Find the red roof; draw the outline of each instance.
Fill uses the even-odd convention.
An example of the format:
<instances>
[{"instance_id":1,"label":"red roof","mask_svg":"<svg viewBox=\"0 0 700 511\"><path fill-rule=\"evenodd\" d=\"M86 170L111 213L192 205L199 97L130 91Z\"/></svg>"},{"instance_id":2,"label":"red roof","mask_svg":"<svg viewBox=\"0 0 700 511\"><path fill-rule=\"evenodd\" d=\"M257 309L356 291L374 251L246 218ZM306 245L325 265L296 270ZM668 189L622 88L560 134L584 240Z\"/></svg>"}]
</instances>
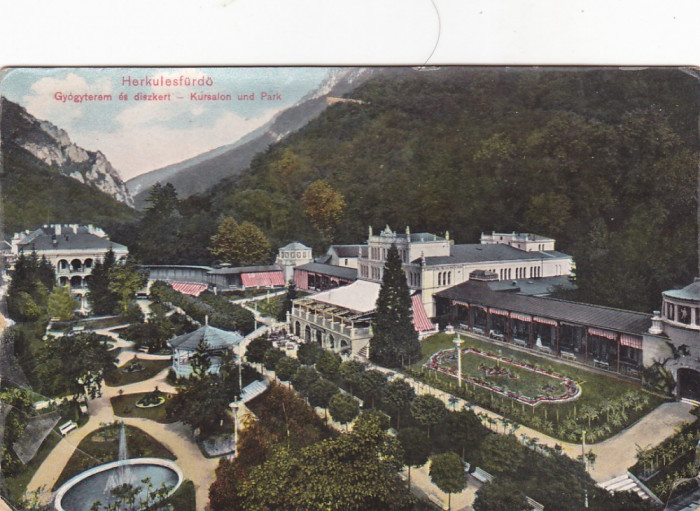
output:
<instances>
[{"instance_id":1,"label":"red roof","mask_svg":"<svg viewBox=\"0 0 700 511\"><path fill-rule=\"evenodd\" d=\"M419 332L427 331L431 331L435 329L435 327L428 317L423 304L421 294L412 295L413 322L415 330Z\"/></svg>"},{"instance_id":2,"label":"red roof","mask_svg":"<svg viewBox=\"0 0 700 511\"><path fill-rule=\"evenodd\" d=\"M170 282L170 284L174 290L188 295L197 296L207 289L207 285L197 283L179 282Z\"/></svg>"},{"instance_id":3,"label":"red roof","mask_svg":"<svg viewBox=\"0 0 700 511\"><path fill-rule=\"evenodd\" d=\"M265 287L284 286L285 284L282 271L274 271L272 272L242 273L241 276L242 284L247 287Z\"/></svg>"}]
</instances>

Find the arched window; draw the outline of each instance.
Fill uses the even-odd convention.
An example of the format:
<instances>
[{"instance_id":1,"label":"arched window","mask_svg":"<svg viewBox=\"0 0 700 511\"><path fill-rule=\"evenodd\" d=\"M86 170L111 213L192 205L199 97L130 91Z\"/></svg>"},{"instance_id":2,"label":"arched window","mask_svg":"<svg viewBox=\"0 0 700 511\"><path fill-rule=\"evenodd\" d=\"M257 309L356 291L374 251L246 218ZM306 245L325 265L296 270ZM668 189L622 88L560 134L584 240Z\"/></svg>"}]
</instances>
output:
<instances>
[{"instance_id":1,"label":"arched window","mask_svg":"<svg viewBox=\"0 0 700 511\"><path fill-rule=\"evenodd\" d=\"M307 325L305 328L305 337L304 337L307 342L311 342L311 330L310 326Z\"/></svg>"},{"instance_id":2,"label":"arched window","mask_svg":"<svg viewBox=\"0 0 700 511\"><path fill-rule=\"evenodd\" d=\"M300 337L300 325L299 321L296 321L295 324L295 335L298 337Z\"/></svg>"},{"instance_id":3,"label":"arched window","mask_svg":"<svg viewBox=\"0 0 700 511\"><path fill-rule=\"evenodd\" d=\"M321 345L323 340L323 333L321 330L317 330L316 333L316 340L319 345Z\"/></svg>"},{"instance_id":4,"label":"arched window","mask_svg":"<svg viewBox=\"0 0 700 511\"><path fill-rule=\"evenodd\" d=\"M330 335L328 339L328 347L331 349L335 349L335 340L333 335Z\"/></svg>"}]
</instances>

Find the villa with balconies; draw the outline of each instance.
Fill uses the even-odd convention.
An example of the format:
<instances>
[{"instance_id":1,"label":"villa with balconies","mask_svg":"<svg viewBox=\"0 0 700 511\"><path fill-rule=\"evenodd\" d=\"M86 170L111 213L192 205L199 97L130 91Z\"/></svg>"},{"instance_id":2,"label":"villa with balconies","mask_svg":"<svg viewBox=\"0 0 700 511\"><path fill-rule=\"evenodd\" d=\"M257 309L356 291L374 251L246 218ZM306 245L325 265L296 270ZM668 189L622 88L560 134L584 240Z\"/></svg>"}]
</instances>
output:
<instances>
[{"instance_id":1,"label":"villa with balconies","mask_svg":"<svg viewBox=\"0 0 700 511\"><path fill-rule=\"evenodd\" d=\"M89 307L87 300L87 284L95 264L103 259L106 253L111 249L114 253L117 262L124 262L129 254L126 246L110 241L108 236L101 228L90 225L66 224L43 225L38 229L14 234L11 243L11 255L17 257L21 253L29 254L35 252L39 258L44 257L51 263L55 271L58 285L70 286L71 292L78 301L80 311L87 311Z\"/></svg>"}]
</instances>

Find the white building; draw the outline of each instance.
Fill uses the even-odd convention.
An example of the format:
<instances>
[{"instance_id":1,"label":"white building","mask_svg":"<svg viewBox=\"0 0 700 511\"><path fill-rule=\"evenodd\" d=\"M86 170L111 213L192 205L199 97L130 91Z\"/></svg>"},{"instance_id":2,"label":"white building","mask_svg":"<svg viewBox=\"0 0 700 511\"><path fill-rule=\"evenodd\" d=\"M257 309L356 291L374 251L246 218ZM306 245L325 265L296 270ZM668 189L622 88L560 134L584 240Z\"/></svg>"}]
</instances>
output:
<instances>
[{"instance_id":1,"label":"white building","mask_svg":"<svg viewBox=\"0 0 700 511\"><path fill-rule=\"evenodd\" d=\"M480 244L454 244L447 231L443 237L428 233L411 233L407 226L405 233L395 233L388 226L376 236L369 228L368 248L358 260L358 279L381 283L387 252L392 245L397 246L407 277L408 285L412 292L419 292L428 316L433 318L436 313L433 294L469 280L472 272L488 272L495 276L495 280L508 281L569 276L573 275L574 265L572 256L554 250L555 240L527 233L502 233L482 234Z\"/></svg>"},{"instance_id":2,"label":"white building","mask_svg":"<svg viewBox=\"0 0 700 511\"><path fill-rule=\"evenodd\" d=\"M22 253L29 254L35 251L39 258L44 257L50 262L56 272L57 284L65 286L69 286L72 294L79 302L79 310L84 311L89 309L86 296L87 292L87 284L94 266L98 261L102 261L106 253L111 249L114 253L117 262L124 262L128 255L127 247L110 241L106 233L100 228L89 225L67 224L53 224L44 226L38 229L14 234L11 243L11 254L14 259Z\"/></svg>"},{"instance_id":3,"label":"white building","mask_svg":"<svg viewBox=\"0 0 700 511\"><path fill-rule=\"evenodd\" d=\"M312 262L312 249L299 242L293 242L279 249L275 264L282 268L283 275L285 284L294 278L294 267Z\"/></svg>"}]
</instances>

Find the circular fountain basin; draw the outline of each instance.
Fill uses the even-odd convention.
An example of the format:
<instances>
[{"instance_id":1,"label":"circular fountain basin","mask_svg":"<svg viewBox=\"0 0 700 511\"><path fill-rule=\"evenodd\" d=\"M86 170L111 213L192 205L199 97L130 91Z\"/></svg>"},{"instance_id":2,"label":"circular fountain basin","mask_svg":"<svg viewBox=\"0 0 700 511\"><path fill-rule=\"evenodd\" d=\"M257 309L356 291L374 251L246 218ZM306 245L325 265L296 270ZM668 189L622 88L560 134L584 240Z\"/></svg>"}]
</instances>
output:
<instances>
[{"instance_id":1,"label":"circular fountain basin","mask_svg":"<svg viewBox=\"0 0 700 511\"><path fill-rule=\"evenodd\" d=\"M61 486L56 493L55 501L55 510L60 511L89 511L95 501L100 501L105 509L110 502L115 500L107 489L109 480L115 476L122 466L127 466L134 485L142 487L136 498L136 502L146 500L147 489L140 481L149 476L152 485L152 491L160 488L163 482L172 488L170 495L178 488L183 480L183 475L181 471L172 461L158 458L136 458L126 460L107 463L90 469L75 476Z\"/></svg>"}]
</instances>

